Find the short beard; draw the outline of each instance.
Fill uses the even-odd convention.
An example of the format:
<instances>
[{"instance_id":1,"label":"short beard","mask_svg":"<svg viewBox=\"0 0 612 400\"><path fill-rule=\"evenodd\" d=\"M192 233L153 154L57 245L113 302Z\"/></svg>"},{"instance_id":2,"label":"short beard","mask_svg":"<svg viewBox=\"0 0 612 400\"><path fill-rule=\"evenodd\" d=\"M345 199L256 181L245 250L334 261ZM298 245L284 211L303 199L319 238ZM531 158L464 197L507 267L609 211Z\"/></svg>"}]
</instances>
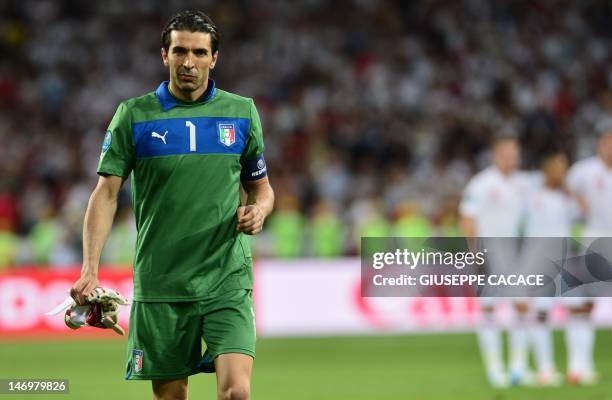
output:
<instances>
[{"instance_id":1,"label":"short beard","mask_svg":"<svg viewBox=\"0 0 612 400\"><path fill-rule=\"evenodd\" d=\"M180 83L177 85L179 88L181 90L185 92L192 92L196 91L202 87L202 83L201 82L198 86L196 81L195 83L191 83L184 84L186 83ZM189 86L184 86L184 85L188 85Z\"/></svg>"}]
</instances>

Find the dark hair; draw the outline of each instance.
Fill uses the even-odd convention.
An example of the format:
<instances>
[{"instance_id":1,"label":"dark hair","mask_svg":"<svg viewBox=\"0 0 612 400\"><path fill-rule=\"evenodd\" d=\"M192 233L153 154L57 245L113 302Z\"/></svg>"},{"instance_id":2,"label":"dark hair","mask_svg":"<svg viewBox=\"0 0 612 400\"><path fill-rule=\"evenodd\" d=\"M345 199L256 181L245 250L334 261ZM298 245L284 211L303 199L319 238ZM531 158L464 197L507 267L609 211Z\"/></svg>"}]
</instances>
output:
<instances>
[{"instance_id":1,"label":"dark hair","mask_svg":"<svg viewBox=\"0 0 612 400\"><path fill-rule=\"evenodd\" d=\"M559 156L563 156L567 158L567 152L560 146L555 145L547 149L541 154L540 158L542 167L553 159Z\"/></svg>"},{"instance_id":2,"label":"dark hair","mask_svg":"<svg viewBox=\"0 0 612 400\"><path fill-rule=\"evenodd\" d=\"M491 140L491 147L494 148L498 146L500 144L507 142L513 142L518 144L519 142L518 138L515 136L508 133L504 133L506 134L501 134L493 137Z\"/></svg>"},{"instance_id":3,"label":"dark hair","mask_svg":"<svg viewBox=\"0 0 612 400\"><path fill-rule=\"evenodd\" d=\"M179 31L184 30L192 32L200 32L209 33L211 37L211 45L212 55L218 51L219 45L220 34L211 18L207 16L204 12L195 10L186 10L176 14L168 21L163 30L161 36L161 43L163 48L168 51L170 44L170 37L171 31L175 30Z\"/></svg>"}]
</instances>

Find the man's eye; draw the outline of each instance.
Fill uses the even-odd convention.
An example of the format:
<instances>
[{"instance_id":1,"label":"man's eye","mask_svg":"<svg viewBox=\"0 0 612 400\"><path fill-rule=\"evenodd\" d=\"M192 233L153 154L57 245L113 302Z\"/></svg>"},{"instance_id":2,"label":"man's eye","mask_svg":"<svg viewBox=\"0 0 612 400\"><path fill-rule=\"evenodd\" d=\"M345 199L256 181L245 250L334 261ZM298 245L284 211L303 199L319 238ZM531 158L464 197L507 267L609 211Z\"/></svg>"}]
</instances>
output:
<instances>
[{"instance_id":1,"label":"man's eye","mask_svg":"<svg viewBox=\"0 0 612 400\"><path fill-rule=\"evenodd\" d=\"M200 51L194 51L195 55L200 56L198 57L206 56L207 52L202 50Z\"/></svg>"}]
</instances>

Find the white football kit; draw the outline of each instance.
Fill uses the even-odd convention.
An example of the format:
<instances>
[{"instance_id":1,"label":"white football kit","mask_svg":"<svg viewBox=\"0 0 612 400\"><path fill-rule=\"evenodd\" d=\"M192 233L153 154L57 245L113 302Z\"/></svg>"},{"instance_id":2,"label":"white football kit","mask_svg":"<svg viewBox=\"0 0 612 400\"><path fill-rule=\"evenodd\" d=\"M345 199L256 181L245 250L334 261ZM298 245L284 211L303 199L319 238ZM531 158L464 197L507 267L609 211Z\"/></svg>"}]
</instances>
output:
<instances>
[{"instance_id":1,"label":"white football kit","mask_svg":"<svg viewBox=\"0 0 612 400\"><path fill-rule=\"evenodd\" d=\"M595 156L580 161L574 164L568 173L568 186L570 190L583 198L587 204L587 211L582 243L584 247L593 245L592 239L612 237L612 169L606 166L600 158ZM566 297L563 302L569 305L578 305L588 299L577 297ZM587 286L582 289L585 296L591 296L595 294L596 288ZM601 250L601 245L605 246L606 242L601 242L595 245ZM603 249L608 254L610 249Z\"/></svg>"},{"instance_id":2,"label":"white football kit","mask_svg":"<svg viewBox=\"0 0 612 400\"><path fill-rule=\"evenodd\" d=\"M568 185L570 190L581 196L586 200L589 209L586 219L586 223L584 237L612 237L612 168L608 168L599 157L592 157L575 163L570 170L568 176Z\"/></svg>"},{"instance_id":3,"label":"white football kit","mask_svg":"<svg viewBox=\"0 0 612 400\"><path fill-rule=\"evenodd\" d=\"M515 269L518 256L516 240L508 239L496 239L490 240L486 238L515 238L519 236L524 206L524 200L528 187L528 178L526 174L521 172L516 172L509 175L503 175L496 167L489 167L474 176L467 185L459 208L461 215L474 218L476 233L479 239L479 248L487 249L487 272L494 274L507 273ZM480 302L487 303L493 302L493 299L482 298ZM487 296L486 290L501 290L487 287L482 295Z\"/></svg>"},{"instance_id":4,"label":"white football kit","mask_svg":"<svg viewBox=\"0 0 612 400\"><path fill-rule=\"evenodd\" d=\"M459 209L461 216L473 218L475 225L475 232L478 237L479 249L487 249L487 270L489 274L502 274L516 267L518 255L516 244L520 230L523 207L523 200L527 190L527 180L523 173L517 172L505 176L495 167L489 167L474 176L467 185ZM489 381L495 387L505 387L509 382L503 363L502 339L500 327L495 320L494 313L489 308L497 303L498 297L480 297L479 302L484 307L478 329L479 346ZM525 345L527 340L525 330L518 335L512 330L510 343L513 350L521 346L520 357L514 356L513 368L518 364L516 360L523 359ZM486 287L481 294L483 296L500 295L499 288Z\"/></svg>"},{"instance_id":5,"label":"white football kit","mask_svg":"<svg viewBox=\"0 0 612 400\"><path fill-rule=\"evenodd\" d=\"M611 250L607 243L608 239L593 242L591 238L607 238L612 237L612 169L605 165L599 157L592 157L576 163L570 170L568 176L568 187L576 194L583 197L587 204L587 211L583 245L597 247L598 252L609 253ZM573 382L592 384L597 382L598 378L593 359L595 340L595 333L589 313L574 312L570 314L566 329L566 342L568 357L568 379ZM571 307L579 307L592 300L587 297L564 297L564 303ZM577 289L578 293L588 297L597 294L597 288L586 285ZM608 260L612 257L607 256Z\"/></svg>"},{"instance_id":6,"label":"white football kit","mask_svg":"<svg viewBox=\"0 0 612 400\"><path fill-rule=\"evenodd\" d=\"M474 218L476 225L476 232L479 237L516 237L519 233L523 200L527 186L527 180L524 173L517 172L505 177L496 167L489 167L472 177L465 189L459 210L462 215Z\"/></svg>"},{"instance_id":7,"label":"white football kit","mask_svg":"<svg viewBox=\"0 0 612 400\"><path fill-rule=\"evenodd\" d=\"M557 281L557 288L552 293L542 293L542 296L561 295L558 288L560 280L557 269L549 260L556 261L556 265L562 265L562 259L571 256L566 238L570 237L573 222L580 216L579 206L569 194L562 190L548 188L541 179L532 189L525 202L525 222L524 239L522 248L520 264L524 273L545 273ZM537 297L533 303L536 309L548 309L553 303L551 297Z\"/></svg>"}]
</instances>

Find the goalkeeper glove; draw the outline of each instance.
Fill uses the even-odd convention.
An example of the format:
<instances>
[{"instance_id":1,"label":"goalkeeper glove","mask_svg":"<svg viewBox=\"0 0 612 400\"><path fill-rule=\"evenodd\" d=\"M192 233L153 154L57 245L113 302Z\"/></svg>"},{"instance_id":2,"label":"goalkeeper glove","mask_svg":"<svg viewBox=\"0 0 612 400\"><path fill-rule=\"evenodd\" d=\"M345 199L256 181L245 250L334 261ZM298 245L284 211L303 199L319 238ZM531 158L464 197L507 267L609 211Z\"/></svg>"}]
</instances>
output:
<instances>
[{"instance_id":1,"label":"goalkeeper glove","mask_svg":"<svg viewBox=\"0 0 612 400\"><path fill-rule=\"evenodd\" d=\"M90 326L105 329L109 328L121 335L125 334L124 329L118 324L117 319L120 305L125 305L129 304L127 299L116 291L108 288L96 287L91 294L87 296L85 304L79 305L70 298L50 312L46 315L54 315L66 309L64 316L65 324L72 329L78 329L84 326Z\"/></svg>"}]
</instances>

